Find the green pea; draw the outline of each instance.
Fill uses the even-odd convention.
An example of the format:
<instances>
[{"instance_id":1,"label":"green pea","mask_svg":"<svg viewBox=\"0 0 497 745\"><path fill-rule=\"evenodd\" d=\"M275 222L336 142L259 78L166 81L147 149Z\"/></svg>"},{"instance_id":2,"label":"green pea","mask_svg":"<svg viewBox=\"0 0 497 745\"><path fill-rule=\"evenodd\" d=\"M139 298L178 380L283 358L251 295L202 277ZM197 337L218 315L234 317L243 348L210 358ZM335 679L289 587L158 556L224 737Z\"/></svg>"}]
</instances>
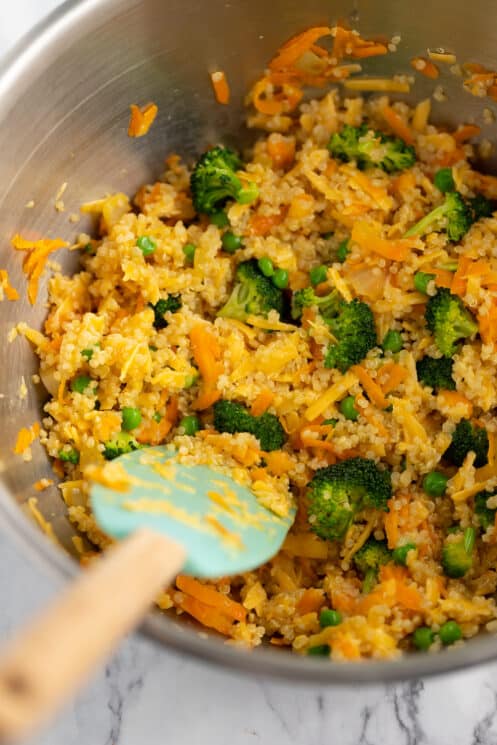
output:
<instances>
[{"instance_id":1,"label":"green pea","mask_svg":"<svg viewBox=\"0 0 497 745\"><path fill-rule=\"evenodd\" d=\"M83 394L88 387L92 383L92 379L89 376L83 375L75 378L71 381L71 390L78 393Z\"/></svg>"},{"instance_id":2,"label":"green pea","mask_svg":"<svg viewBox=\"0 0 497 745\"><path fill-rule=\"evenodd\" d=\"M214 213L210 215L210 222L219 228L227 227L230 223L226 213L222 210Z\"/></svg>"},{"instance_id":3,"label":"green pea","mask_svg":"<svg viewBox=\"0 0 497 745\"><path fill-rule=\"evenodd\" d=\"M462 638L462 632L460 627L458 623L454 621L448 621L442 625L439 631L439 635L440 639L444 645L450 645Z\"/></svg>"},{"instance_id":4,"label":"green pea","mask_svg":"<svg viewBox=\"0 0 497 745\"><path fill-rule=\"evenodd\" d=\"M185 257L188 261L193 262L194 256L196 251L196 247L195 244L191 243L187 243L183 248L183 252L185 256Z\"/></svg>"},{"instance_id":5,"label":"green pea","mask_svg":"<svg viewBox=\"0 0 497 745\"><path fill-rule=\"evenodd\" d=\"M163 415L158 412L155 412L152 417L153 419L156 423L160 423L163 418Z\"/></svg>"},{"instance_id":6,"label":"green pea","mask_svg":"<svg viewBox=\"0 0 497 745\"><path fill-rule=\"evenodd\" d=\"M289 278L288 271L280 268L281 269L276 269L272 277L272 281L275 286L280 289L284 289L288 286L288 282Z\"/></svg>"},{"instance_id":7,"label":"green pea","mask_svg":"<svg viewBox=\"0 0 497 745\"><path fill-rule=\"evenodd\" d=\"M359 415L359 411L355 407L355 400L353 396L348 396L340 402L340 410L344 417L349 420L354 421L358 419Z\"/></svg>"},{"instance_id":8,"label":"green pea","mask_svg":"<svg viewBox=\"0 0 497 745\"><path fill-rule=\"evenodd\" d=\"M436 278L434 274L422 272L417 272L414 276L414 286L417 291L424 294L427 294L427 289L429 282Z\"/></svg>"},{"instance_id":9,"label":"green pea","mask_svg":"<svg viewBox=\"0 0 497 745\"><path fill-rule=\"evenodd\" d=\"M94 351L94 350L90 348L86 348L81 351L81 356L85 358L87 361L91 361Z\"/></svg>"},{"instance_id":10,"label":"green pea","mask_svg":"<svg viewBox=\"0 0 497 745\"><path fill-rule=\"evenodd\" d=\"M423 480L423 489L428 496L435 497L441 497L445 492L448 480L448 477L441 473L436 471L426 474Z\"/></svg>"},{"instance_id":11,"label":"green pea","mask_svg":"<svg viewBox=\"0 0 497 745\"><path fill-rule=\"evenodd\" d=\"M312 268L309 273L311 284L314 286L326 281L327 277L327 268L325 265L321 265Z\"/></svg>"},{"instance_id":12,"label":"green pea","mask_svg":"<svg viewBox=\"0 0 497 745\"><path fill-rule=\"evenodd\" d=\"M185 379L184 389L188 389L192 387L196 382L197 381L199 376L197 372L196 374L191 374L186 376Z\"/></svg>"},{"instance_id":13,"label":"green pea","mask_svg":"<svg viewBox=\"0 0 497 745\"><path fill-rule=\"evenodd\" d=\"M130 431L134 429L139 426L142 420L142 416L140 411L138 408L130 407L124 407L122 410L122 429L125 431Z\"/></svg>"},{"instance_id":14,"label":"green pea","mask_svg":"<svg viewBox=\"0 0 497 745\"><path fill-rule=\"evenodd\" d=\"M320 625L323 628L331 626L335 626L339 625L342 621L342 616L340 612L333 609L323 609L320 613L319 619Z\"/></svg>"},{"instance_id":15,"label":"green pea","mask_svg":"<svg viewBox=\"0 0 497 745\"><path fill-rule=\"evenodd\" d=\"M330 648L328 644L321 644L323 645L318 645L308 648L307 653L310 656L330 656Z\"/></svg>"},{"instance_id":16,"label":"green pea","mask_svg":"<svg viewBox=\"0 0 497 745\"><path fill-rule=\"evenodd\" d=\"M226 231L222 237L222 245L225 252L230 253L234 253L243 246L241 237L235 234L231 231Z\"/></svg>"},{"instance_id":17,"label":"green pea","mask_svg":"<svg viewBox=\"0 0 497 745\"><path fill-rule=\"evenodd\" d=\"M273 263L269 257L261 257L258 261L258 267L264 276L269 278L273 276L274 272L274 268Z\"/></svg>"},{"instance_id":18,"label":"green pea","mask_svg":"<svg viewBox=\"0 0 497 745\"><path fill-rule=\"evenodd\" d=\"M137 238L136 244L142 252L144 256L148 256L154 252L157 246L156 242L149 236L144 235Z\"/></svg>"},{"instance_id":19,"label":"green pea","mask_svg":"<svg viewBox=\"0 0 497 745\"><path fill-rule=\"evenodd\" d=\"M451 168L441 168L435 173L434 178L434 184L438 190L444 193L456 190L455 189L455 184Z\"/></svg>"},{"instance_id":20,"label":"green pea","mask_svg":"<svg viewBox=\"0 0 497 745\"><path fill-rule=\"evenodd\" d=\"M416 648L422 651L427 651L433 643L434 639L434 634L432 630L428 627L418 627L414 632L412 638L413 643Z\"/></svg>"},{"instance_id":21,"label":"green pea","mask_svg":"<svg viewBox=\"0 0 497 745\"><path fill-rule=\"evenodd\" d=\"M183 429L186 435L193 436L199 431L201 427L200 422L198 417L194 415L189 415L182 418L178 426Z\"/></svg>"},{"instance_id":22,"label":"green pea","mask_svg":"<svg viewBox=\"0 0 497 745\"><path fill-rule=\"evenodd\" d=\"M383 340L382 347L385 352L389 351L393 353L399 353L403 348L403 340L402 336L400 332L396 330L390 329L386 334Z\"/></svg>"},{"instance_id":23,"label":"green pea","mask_svg":"<svg viewBox=\"0 0 497 745\"><path fill-rule=\"evenodd\" d=\"M63 462L68 462L77 465L79 461L80 456L78 451L73 448L67 449L63 449L59 450L58 455L59 460Z\"/></svg>"},{"instance_id":24,"label":"green pea","mask_svg":"<svg viewBox=\"0 0 497 745\"><path fill-rule=\"evenodd\" d=\"M339 262L344 263L349 253L349 239L344 239L339 245L337 251L337 258Z\"/></svg>"},{"instance_id":25,"label":"green pea","mask_svg":"<svg viewBox=\"0 0 497 745\"><path fill-rule=\"evenodd\" d=\"M399 565L406 566L407 560L407 556L410 551L416 549L416 545L413 543L407 543L394 549L392 553L392 557L394 562Z\"/></svg>"}]
</instances>

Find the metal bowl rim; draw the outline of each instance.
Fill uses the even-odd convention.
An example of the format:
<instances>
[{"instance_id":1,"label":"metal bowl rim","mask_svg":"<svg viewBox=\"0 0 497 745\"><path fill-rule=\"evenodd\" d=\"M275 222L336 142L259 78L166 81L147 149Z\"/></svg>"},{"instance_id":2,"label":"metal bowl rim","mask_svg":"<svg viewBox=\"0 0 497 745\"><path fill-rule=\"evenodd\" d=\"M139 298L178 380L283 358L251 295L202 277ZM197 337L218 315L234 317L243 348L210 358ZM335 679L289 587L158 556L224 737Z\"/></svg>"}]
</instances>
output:
<instances>
[{"instance_id":1,"label":"metal bowl rim","mask_svg":"<svg viewBox=\"0 0 497 745\"><path fill-rule=\"evenodd\" d=\"M390 661L370 661L358 664L336 664L271 650L251 652L227 645L211 637L208 638L172 623L168 623L157 613L148 616L138 630L141 634L174 651L235 671L261 676L278 678L294 684L308 683L334 685L369 685L377 683L389 683L448 673L497 660L497 638L491 635L483 635L458 648L434 654L417 654ZM44 49L54 51L58 39L97 10L122 4L122 0L67 0L19 40L3 59L0 75L0 98L3 102L3 118L8 117L10 110L20 95L16 84ZM29 520L16 505L4 487L0 485L0 518L4 527L25 552L41 564L48 573L67 582L78 574L78 565L50 542Z\"/></svg>"}]
</instances>

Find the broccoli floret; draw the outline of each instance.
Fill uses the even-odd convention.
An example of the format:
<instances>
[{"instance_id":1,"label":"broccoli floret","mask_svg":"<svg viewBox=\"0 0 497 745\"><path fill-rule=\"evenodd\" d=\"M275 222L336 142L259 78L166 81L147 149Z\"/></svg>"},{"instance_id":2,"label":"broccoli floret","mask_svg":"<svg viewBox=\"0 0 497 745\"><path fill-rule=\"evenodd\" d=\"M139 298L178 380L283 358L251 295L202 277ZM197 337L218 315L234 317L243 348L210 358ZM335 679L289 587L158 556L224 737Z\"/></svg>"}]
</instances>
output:
<instances>
[{"instance_id":1,"label":"broccoli floret","mask_svg":"<svg viewBox=\"0 0 497 745\"><path fill-rule=\"evenodd\" d=\"M487 506L487 501L491 496L495 496L495 493L490 493L485 491L481 491L475 496L474 507L474 511L481 527L486 531L490 526L494 526L495 522L495 515L497 510Z\"/></svg>"},{"instance_id":2,"label":"broccoli floret","mask_svg":"<svg viewBox=\"0 0 497 745\"><path fill-rule=\"evenodd\" d=\"M488 462L488 451L489 443L487 433L485 429L473 424L468 419L463 419L457 424L452 436L451 444L445 452L444 457L452 464L459 467L463 464L466 456L469 452L475 452L476 458L473 465L477 468L485 466Z\"/></svg>"},{"instance_id":3,"label":"broccoli floret","mask_svg":"<svg viewBox=\"0 0 497 745\"><path fill-rule=\"evenodd\" d=\"M377 337L373 315L369 305L357 299L350 302L344 301L336 290L324 296L318 296L313 288L309 287L294 292L292 300L292 317L296 319L300 318L304 307L316 306L323 318L327 322L336 341L329 346L325 360L325 367L336 367L344 372L351 366L360 362L377 343Z\"/></svg>"},{"instance_id":4,"label":"broccoli floret","mask_svg":"<svg viewBox=\"0 0 497 745\"><path fill-rule=\"evenodd\" d=\"M376 583L378 578L378 573L380 566L386 564L392 560L392 555L385 541L379 541L371 537L356 553L353 558L354 565L363 577L362 592L369 593Z\"/></svg>"},{"instance_id":5,"label":"broccoli floret","mask_svg":"<svg viewBox=\"0 0 497 745\"><path fill-rule=\"evenodd\" d=\"M469 199L469 205L472 215L473 224L482 218L491 217L494 211L494 203L481 194Z\"/></svg>"},{"instance_id":6,"label":"broccoli floret","mask_svg":"<svg viewBox=\"0 0 497 745\"><path fill-rule=\"evenodd\" d=\"M149 303L149 307L153 308L154 314L154 320L153 325L158 330L165 328L168 324L164 317L166 312L176 313L182 306L181 296L178 294L170 294L165 297L160 299L154 304Z\"/></svg>"},{"instance_id":7,"label":"broccoli floret","mask_svg":"<svg viewBox=\"0 0 497 745\"><path fill-rule=\"evenodd\" d=\"M291 315L294 320L300 319L304 308L316 306L319 311L321 316L326 319L336 316L339 310L341 302L341 297L335 289L327 295L318 296L313 287L308 287L303 289L298 290L293 293L292 300Z\"/></svg>"},{"instance_id":8,"label":"broccoli floret","mask_svg":"<svg viewBox=\"0 0 497 745\"><path fill-rule=\"evenodd\" d=\"M391 477L388 471L380 469L373 460L356 457L317 470L307 488L309 524L312 530L323 539L334 540L342 538L353 520L356 513L365 508L373 508L387 512L387 503L392 494Z\"/></svg>"},{"instance_id":9,"label":"broccoli floret","mask_svg":"<svg viewBox=\"0 0 497 745\"><path fill-rule=\"evenodd\" d=\"M250 314L266 317L271 310L275 310L281 315L284 307L283 292L275 286L269 278L264 276L258 267L257 261L253 259L238 265L235 276L236 281L230 297L225 305L218 311L217 316L231 318L244 322Z\"/></svg>"},{"instance_id":10,"label":"broccoli floret","mask_svg":"<svg viewBox=\"0 0 497 745\"><path fill-rule=\"evenodd\" d=\"M435 389L456 390L456 385L452 377L453 360L445 357L439 358L434 358L429 356L425 356L416 363L417 376L419 381L424 385Z\"/></svg>"},{"instance_id":11,"label":"broccoli floret","mask_svg":"<svg viewBox=\"0 0 497 745\"><path fill-rule=\"evenodd\" d=\"M425 317L428 328L434 334L436 346L445 357L451 357L456 353L458 342L471 336L477 332L478 327L473 316L465 307L459 297L454 295L446 288L440 288L435 295L429 298L426 308Z\"/></svg>"},{"instance_id":12,"label":"broccoli floret","mask_svg":"<svg viewBox=\"0 0 497 745\"><path fill-rule=\"evenodd\" d=\"M375 130L371 130L366 124L356 127L347 124L339 132L332 135L328 147L333 157L346 162L355 161L359 169L378 167L389 173L407 169L414 165L416 158L414 148L408 145L402 140Z\"/></svg>"},{"instance_id":13,"label":"broccoli floret","mask_svg":"<svg viewBox=\"0 0 497 745\"><path fill-rule=\"evenodd\" d=\"M373 313L367 304L355 298L350 302L341 301L337 317L326 320L336 341L329 345L325 358L324 365L329 368L337 368L344 374L351 366L362 361L369 351L377 345L377 336Z\"/></svg>"},{"instance_id":14,"label":"broccoli floret","mask_svg":"<svg viewBox=\"0 0 497 745\"><path fill-rule=\"evenodd\" d=\"M253 416L240 403L222 400L214 403L214 425L217 431L232 433L246 432L254 435L259 440L262 451L270 451L280 449L285 442L286 438L282 425L276 416L267 412L259 416Z\"/></svg>"},{"instance_id":15,"label":"broccoli floret","mask_svg":"<svg viewBox=\"0 0 497 745\"><path fill-rule=\"evenodd\" d=\"M445 575L451 578L461 578L471 569L473 562L472 555L475 542L476 534L474 527L468 527L462 532L452 533L446 538L442 552L442 565Z\"/></svg>"},{"instance_id":16,"label":"broccoli floret","mask_svg":"<svg viewBox=\"0 0 497 745\"><path fill-rule=\"evenodd\" d=\"M228 148L218 146L204 153L197 162L191 175L190 184L195 210L200 213L212 214L218 211L229 198L243 204L252 203L258 196L258 187L250 181L245 187L235 172L242 168L242 163L235 152Z\"/></svg>"},{"instance_id":17,"label":"broccoli floret","mask_svg":"<svg viewBox=\"0 0 497 745\"><path fill-rule=\"evenodd\" d=\"M431 231L436 231L445 230L450 241L456 242L460 241L470 228L473 222L472 214L469 207L458 192L448 192L443 203L434 209L413 226L405 233L404 237L419 236Z\"/></svg>"},{"instance_id":18,"label":"broccoli floret","mask_svg":"<svg viewBox=\"0 0 497 745\"><path fill-rule=\"evenodd\" d=\"M104 457L108 460L112 460L126 453L134 451L140 448L141 446L131 434L127 432L122 431L104 444Z\"/></svg>"},{"instance_id":19,"label":"broccoli floret","mask_svg":"<svg viewBox=\"0 0 497 745\"><path fill-rule=\"evenodd\" d=\"M76 466L79 463L80 457L79 451L72 447L68 448L64 448L60 449L58 453L58 457L60 461L64 462L68 462Z\"/></svg>"}]
</instances>

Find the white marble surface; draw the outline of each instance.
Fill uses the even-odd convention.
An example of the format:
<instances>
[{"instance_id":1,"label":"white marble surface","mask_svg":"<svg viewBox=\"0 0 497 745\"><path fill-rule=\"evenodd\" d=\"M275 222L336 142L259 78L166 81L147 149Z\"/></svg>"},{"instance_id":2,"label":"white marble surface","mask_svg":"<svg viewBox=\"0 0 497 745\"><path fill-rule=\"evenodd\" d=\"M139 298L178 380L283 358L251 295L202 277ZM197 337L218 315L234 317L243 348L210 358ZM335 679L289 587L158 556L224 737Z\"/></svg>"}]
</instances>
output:
<instances>
[{"instance_id":1,"label":"white marble surface","mask_svg":"<svg viewBox=\"0 0 497 745\"><path fill-rule=\"evenodd\" d=\"M167 653L141 638L133 637L126 642L104 671L100 671L86 689L45 734L33 740L33 745L172 745L404 745L495 745L497 741L497 664L448 677L393 686L379 686L356 690L337 688L298 687L231 675ZM57 590L56 582L24 558L6 535L0 539L0 637L4 638ZM61 0L0 0L0 53L42 16L57 6Z\"/></svg>"}]
</instances>

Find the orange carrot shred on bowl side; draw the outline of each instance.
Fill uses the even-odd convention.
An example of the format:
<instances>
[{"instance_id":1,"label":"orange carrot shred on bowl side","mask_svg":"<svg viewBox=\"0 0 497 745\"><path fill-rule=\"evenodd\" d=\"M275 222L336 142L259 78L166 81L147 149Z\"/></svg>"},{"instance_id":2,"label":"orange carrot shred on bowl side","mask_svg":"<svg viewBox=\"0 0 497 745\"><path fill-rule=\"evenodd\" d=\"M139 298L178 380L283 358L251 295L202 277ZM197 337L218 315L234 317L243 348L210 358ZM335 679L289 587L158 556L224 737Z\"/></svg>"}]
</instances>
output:
<instances>
[{"instance_id":1,"label":"orange carrot shred on bowl side","mask_svg":"<svg viewBox=\"0 0 497 745\"><path fill-rule=\"evenodd\" d=\"M382 110L382 115L394 133L409 145L413 145L414 139L413 134L408 126L391 106L385 105Z\"/></svg>"},{"instance_id":2,"label":"orange carrot shred on bowl side","mask_svg":"<svg viewBox=\"0 0 497 745\"><path fill-rule=\"evenodd\" d=\"M184 575L178 575L176 579L176 586L183 592L195 598L200 602L211 607L216 608L234 620L241 621L245 620L247 613L246 609L239 603L230 599L229 597L210 586L206 585L191 577Z\"/></svg>"},{"instance_id":3,"label":"orange carrot shred on bowl side","mask_svg":"<svg viewBox=\"0 0 497 745\"><path fill-rule=\"evenodd\" d=\"M44 270L49 255L60 248L66 247L70 244L61 239L42 239L36 240L24 239L19 234L15 234L11 241L15 249L27 252L23 262L23 271L28 279L28 299L33 306L37 297L39 280Z\"/></svg>"},{"instance_id":4,"label":"orange carrot shred on bowl side","mask_svg":"<svg viewBox=\"0 0 497 745\"><path fill-rule=\"evenodd\" d=\"M217 71L210 73L210 77L215 97L217 102L223 105L228 105L230 98L230 88L224 71Z\"/></svg>"},{"instance_id":5,"label":"orange carrot shred on bowl side","mask_svg":"<svg viewBox=\"0 0 497 745\"><path fill-rule=\"evenodd\" d=\"M411 59L410 63L414 70L418 72L426 77L430 79L437 79L440 73L438 67L431 61L423 57L415 57Z\"/></svg>"},{"instance_id":6,"label":"orange carrot shred on bowl side","mask_svg":"<svg viewBox=\"0 0 497 745\"><path fill-rule=\"evenodd\" d=\"M278 51L269 64L269 70L277 70L291 68L306 51L310 50L317 40L331 34L331 28L322 26L324 27L312 27L292 37L281 46Z\"/></svg>"},{"instance_id":7,"label":"orange carrot shred on bowl side","mask_svg":"<svg viewBox=\"0 0 497 745\"><path fill-rule=\"evenodd\" d=\"M452 135L457 144L462 144L466 142L472 138L477 136L480 134L481 130L479 126L472 124L466 124L459 127Z\"/></svg>"},{"instance_id":8,"label":"orange carrot shred on bowl side","mask_svg":"<svg viewBox=\"0 0 497 745\"><path fill-rule=\"evenodd\" d=\"M255 108L261 113L270 116L292 112L300 102L303 96L302 90L296 85L289 82L282 82L279 90L275 92L272 81L268 78L264 77L253 86L251 93L252 101Z\"/></svg>"},{"instance_id":9,"label":"orange carrot shred on bowl side","mask_svg":"<svg viewBox=\"0 0 497 745\"><path fill-rule=\"evenodd\" d=\"M157 105L153 103L149 103L141 108L133 103L130 107L131 111L128 129L128 136L135 138L141 137L147 134L157 115L158 111Z\"/></svg>"}]
</instances>

